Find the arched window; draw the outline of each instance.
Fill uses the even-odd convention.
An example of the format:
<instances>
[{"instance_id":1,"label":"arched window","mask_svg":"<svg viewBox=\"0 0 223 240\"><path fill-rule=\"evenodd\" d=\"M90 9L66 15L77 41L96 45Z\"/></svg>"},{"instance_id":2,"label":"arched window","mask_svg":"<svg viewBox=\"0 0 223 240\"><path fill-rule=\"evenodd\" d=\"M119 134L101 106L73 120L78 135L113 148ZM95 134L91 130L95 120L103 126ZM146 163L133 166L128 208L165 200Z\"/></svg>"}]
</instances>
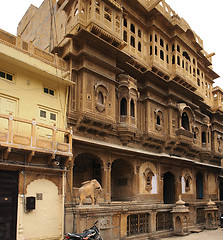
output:
<instances>
[{"instance_id":1,"label":"arched window","mask_svg":"<svg viewBox=\"0 0 223 240\"><path fill-rule=\"evenodd\" d=\"M180 67L180 58L181 57L177 56L177 63Z\"/></svg>"},{"instance_id":2,"label":"arched window","mask_svg":"<svg viewBox=\"0 0 223 240\"><path fill-rule=\"evenodd\" d=\"M125 30L123 33L123 39L126 43L127 41L127 32Z\"/></svg>"},{"instance_id":3,"label":"arched window","mask_svg":"<svg viewBox=\"0 0 223 240\"><path fill-rule=\"evenodd\" d=\"M202 143L205 144L206 142L206 132L203 131L202 134Z\"/></svg>"},{"instance_id":4,"label":"arched window","mask_svg":"<svg viewBox=\"0 0 223 240\"><path fill-rule=\"evenodd\" d=\"M102 92L98 92L98 103L103 105L104 103L104 98Z\"/></svg>"},{"instance_id":5,"label":"arched window","mask_svg":"<svg viewBox=\"0 0 223 240\"><path fill-rule=\"evenodd\" d=\"M160 46L162 46L163 48L164 44L163 39L160 38Z\"/></svg>"},{"instance_id":6,"label":"arched window","mask_svg":"<svg viewBox=\"0 0 223 240\"><path fill-rule=\"evenodd\" d=\"M177 47L177 51L180 52L180 48L178 44Z\"/></svg>"},{"instance_id":7,"label":"arched window","mask_svg":"<svg viewBox=\"0 0 223 240\"><path fill-rule=\"evenodd\" d=\"M131 28L130 26L131 33L132 31L135 35L135 28L134 24L131 23Z\"/></svg>"},{"instance_id":8,"label":"arched window","mask_svg":"<svg viewBox=\"0 0 223 240\"><path fill-rule=\"evenodd\" d=\"M130 106L130 115L131 117L135 117L135 105L133 99L131 99Z\"/></svg>"},{"instance_id":9,"label":"arched window","mask_svg":"<svg viewBox=\"0 0 223 240\"><path fill-rule=\"evenodd\" d=\"M125 116L127 115L127 100L124 98L123 97L120 103L120 115Z\"/></svg>"},{"instance_id":10,"label":"arched window","mask_svg":"<svg viewBox=\"0 0 223 240\"><path fill-rule=\"evenodd\" d=\"M175 56L173 54L172 59L172 64L175 64Z\"/></svg>"},{"instance_id":11,"label":"arched window","mask_svg":"<svg viewBox=\"0 0 223 240\"><path fill-rule=\"evenodd\" d=\"M158 114L156 124L158 125L162 125L161 124L160 116Z\"/></svg>"},{"instance_id":12,"label":"arched window","mask_svg":"<svg viewBox=\"0 0 223 240\"><path fill-rule=\"evenodd\" d=\"M138 37L142 38L141 37L141 30L139 28L138 33Z\"/></svg>"},{"instance_id":13,"label":"arched window","mask_svg":"<svg viewBox=\"0 0 223 240\"><path fill-rule=\"evenodd\" d=\"M182 125L181 126L186 130L190 131L189 120L188 116L186 112L183 112L182 115Z\"/></svg>"},{"instance_id":14,"label":"arched window","mask_svg":"<svg viewBox=\"0 0 223 240\"><path fill-rule=\"evenodd\" d=\"M160 50L160 57L163 61L164 59L164 54L163 50Z\"/></svg>"},{"instance_id":15,"label":"arched window","mask_svg":"<svg viewBox=\"0 0 223 240\"><path fill-rule=\"evenodd\" d=\"M131 46L135 48L135 39L132 35L130 41Z\"/></svg>"},{"instance_id":16,"label":"arched window","mask_svg":"<svg viewBox=\"0 0 223 240\"><path fill-rule=\"evenodd\" d=\"M138 51L141 52L141 42L138 42Z\"/></svg>"},{"instance_id":17,"label":"arched window","mask_svg":"<svg viewBox=\"0 0 223 240\"><path fill-rule=\"evenodd\" d=\"M125 17L123 20L123 24L126 28L127 26L127 21Z\"/></svg>"},{"instance_id":18,"label":"arched window","mask_svg":"<svg viewBox=\"0 0 223 240\"><path fill-rule=\"evenodd\" d=\"M184 50L183 55L186 59L190 61L190 58L187 52L185 51Z\"/></svg>"}]
</instances>

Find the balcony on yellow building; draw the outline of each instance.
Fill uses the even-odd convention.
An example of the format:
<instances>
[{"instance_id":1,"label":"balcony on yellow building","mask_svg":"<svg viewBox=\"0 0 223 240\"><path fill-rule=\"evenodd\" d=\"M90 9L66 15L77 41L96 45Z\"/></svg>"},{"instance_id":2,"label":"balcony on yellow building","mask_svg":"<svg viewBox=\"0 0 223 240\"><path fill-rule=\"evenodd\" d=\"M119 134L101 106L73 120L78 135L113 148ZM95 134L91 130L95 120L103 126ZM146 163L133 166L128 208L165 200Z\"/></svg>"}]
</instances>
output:
<instances>
[{"instance_id":1,"label":"balcony on yellow building","mask_svg":"<svg viewBox=\"0 0 223 240\"><path fill-rule=\"evenodd\" d=\"M33 118L33 120L24 119L17 117L15 117L11 114L7 115L3 114L0 114L0 120L1 124L0 133L0 148L3 149L4 154L3 156L3 160L9 159L9 154L16 152L22 152L27 154L27 158L25 164L35 163L35 161L39 161L34 157L40 155L49 157L46 166L51 166L54 161L59 158L60 160L59 165L64 167L68 165L73 155L72 152L72 129L63 129L59 128L55 125L52 126L36 122ZM39 131L41 127L41 133L47 133L51 132L51 137L47 139L40 136Z\"/></svg>"}]
</instances>

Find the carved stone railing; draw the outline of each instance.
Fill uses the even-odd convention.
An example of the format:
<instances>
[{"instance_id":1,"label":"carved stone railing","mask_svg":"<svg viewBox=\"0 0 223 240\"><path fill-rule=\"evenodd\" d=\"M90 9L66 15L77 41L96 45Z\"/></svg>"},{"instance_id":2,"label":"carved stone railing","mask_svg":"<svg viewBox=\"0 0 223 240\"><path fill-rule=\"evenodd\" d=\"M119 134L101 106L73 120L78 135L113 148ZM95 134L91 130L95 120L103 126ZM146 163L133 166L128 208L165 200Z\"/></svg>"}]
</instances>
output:
<instances>
[{"instance_id":1,"label":"carved stone railing","mask_svg":"<svg viewBox=\"0 0 223 240\"><path fill-rule=\"evenodd\" d=\"M36 152L50 155L50 159L48 163L52 160L57 156L63 157L69 160L73 157L72 150L72 130L65 129L59 128L55 125L52 126L36 122L35 119L31 120L24 119L15 117L11 114L7 115L3 114L0 114L0 121L5 121L1 123L8 123L6 124L1 124L0 131L0 147L5 149L3 158L7 159L10 152L14 149L19 149L22 151L27 151L30 153L27 160L28 163L32 161L32 159ZM37 136L37 128L41 128L42 132L47 132L51 131L52 135L51 139L44 138ZM65 136L67 136L67 142L65 142ZM5 130L2 126L6 126Z\"/></svg>"}]
</instances>

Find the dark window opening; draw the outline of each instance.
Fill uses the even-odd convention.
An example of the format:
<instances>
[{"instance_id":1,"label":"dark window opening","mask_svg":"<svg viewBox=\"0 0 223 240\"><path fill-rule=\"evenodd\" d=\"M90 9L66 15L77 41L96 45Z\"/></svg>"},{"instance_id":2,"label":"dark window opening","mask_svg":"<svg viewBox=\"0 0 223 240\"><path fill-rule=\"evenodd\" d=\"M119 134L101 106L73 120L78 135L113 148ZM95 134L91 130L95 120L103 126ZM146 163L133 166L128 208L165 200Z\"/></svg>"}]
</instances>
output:
<instances>
[{"instance_id":1,"label":"dark window opening","mask_svg":"<svg viewBox=\"0 0 223 240\"><path fill-rule=\"evenodd\" d=\"M142 38L141 37L141 30L138 30L138 37Z\"/></svg>"},{"instance_id":2,"label":"dark window opening","mask_svg":"<svg viewBox=\"0 0 223 240\"><path fill-rule=\"evenodd\" d=\"M170 45L166 44L166 51L169 51L169 46Z\"/></svg>"},{"instance_id":3,"label":"dark window opening","mask_svg":"<svg viewBox=\"0 0 223 240\"><path fill-rule=\"evenodd\" d=\"M177 63L180 67L180 58L181 57L177 56Z\"/></svg>"},{"instance_id":4,"label":"dark window opening","mask_svg":"<svg viewBox=\"0 0 223 240\"><path fill-rule=\"evenodd\" d=\"M152 42L152 34L150 34L150 42Z\"/></svg>"},{"instance_id":5,"label":"dark window opening","mask_svg":"<svg viewBox=\"0 0 223 240\"><path fill-rule=\"evenodd\" d=\"M123 24L126 28L127 26L127 21L125 17L123 20Z\"/></svg>"},{"instance_id":6,"label":"dark window opening","mask_svg":"<svg viewBox=\"0 0 223 240\"><path fill-rule=\"evenodd\" d=\"M175 44L172 44L172 51L175 51Z\"/></svg>"},{"instance_id":7,"label":"dark window opening","mask_svg":"<svg viewBox=\"0 0 223 240\"><path fill-rule=\"evenodd\" d=\"M194 133L194 139L196 139L197 138L196 133L195 131Z\"/></svg>"},{"instance_id":8,"label":"dark window opening","mask_svg":"<svg viewBox=\"0 0 223 240\"><path fill-rule=\"evenodd\" d=\"M172 64L175 64L175 56L172 56Z\"/></svg>"},{"instance_id":9,"label":"dark window opening","mask_svg":"<svg viewBox=\"0 0 223 240\"><path fill-rule=\"evenodd\" d=\"M135 105L133 99L131 99L130 106L130 115L131 117L135 117Z\"/></svg>"},{"instance_id":10,"label":"dark window opening","mask_svg":"<svg viewBox=\"0 0 223 240\"><path fill-rule=\"evenodd\" d=\"M202 132L202 143L204 143L205 145L206 141L206 132Z\"/></svg>"},{"instance_id":11,"label":"dark window opening","mask_svg":"<svg viewBox=\"0 0 223 240\"><path fill-rule=\"evenodd\" d=\"M0 71L0 77L8 80L11 81L13 80L13 75L8 73L6 73L2 71Z\"/></svg>"},{"instance_id":12,"label":"dark window opening","mask_svg":"<svg viewBox=\"0 0 223 240\"><path fill-rule=\"evenodd\" d=\"M166 59L168 65L169 63L169 56L167 54Z\"/></svg>"},{"instance_id":13,"label":"dark window opening","mask_svg":"<svg viewBox=\"0 0 223 240\"><path fill-rule=\"evenodd\" d=\"M190 58L187 52L185 51L184 50L183 55L186 59L190 61Z\"/></svg>"},{"instance_id":14,"label":"dark window opening","mask_svg":"<svg viewBox=\"0 0 223 240\"><path fill-rule=\"evenodd\" d=\"M163 39L160 38L160 46L162 46L163 48L164 44Z\"/></svg>"},{"instance_id":15,"label":"dark window opening","mask_svg":"<svg viewBox=\"0 0 223 240\"><path fill-rule=\"evenodd\" d=\"M182 115L182 127L186 130L190 131L189 120L188 116L186 112L183 112Z\"/></svg>"},{"instance_id":16,"label":"dark window opening","mask_svg":"<svg viewBox=\"0 0 223 240\"><path fill-rule=\"evenodd\" d=\"M155 46L155 54L157 57L157 46Z\"/></svg>"},{"instance_id":17,"label":"dark window opening","mask_svg":"<svg viewBox=\"0 0 223 240\"><path fill-rule=\"evenodd\" d=\"M120 115L125 116L127 115L127 100L124 98L123 97L120 103Z\"/></svg>"},{"instance_id":18,"label":"dark window opening","mask_svg":"<svg viewBox=\"0 0 223 240\"><path fill-rule=\"evenodd\" d=\"M141 42L138 42L138 51L141 52Z\"/></svg>"},{"instance_id":19,"label":"dark window opening","mask_svg":"<svg viewBox=\"0 0 223 240\"><path fill-rule=\"evenodd\" d=\"M152 46L150 46L150 55L152 55Z\"/></svg>"},{"instance_id":20,"label":"dark window opening","mask_svg":"<svg viewBox=\"0 0 223 240\"><path fill-rule=\"evenodd\" d=\"M189 179L186 179L186 188L189 188L190 184L189 186Z\"/></svg>"},{"instance_id":21,"label":"dark window opening","mask_svg":"<svg viewBox=\"0 0 223 240\"><path fill-rule=\"evenodd\" d=\"M131 29L131 33L132 31L135 35L135 28L134 24L131 24L130 31Z\"/></svg>"},{"instance_id":22,"label":"dark window opening","mask_svg":"<svg viewBox=\"0 0 223 240\"><path fill-rule=\"evenodd\" d=\"M157 125L161 125L161 123L160 116L157 116L157 117L156 121L157 119L156 123Z\"/></svg>"},{"instance_id":23,"label":"dark window opening","mask_svg":"<svg viewBox=\"0 0 223 240\"><path fill-rule=\"evenodd\" d=\"M180 48L178 44L177 46L177 50L180 54Z\"/></svg>"},{"instance_id":24,"label":"dark window opening","mask_svg":"<svg viewBox=\"0 0 223 240\"><path fill-rule=\"evenodd\" d=\"M125 30L123 33L123 39L126 43L127 41L127 32Z\"/></svg>"},{"instance_id":25,"label":"dark window opening","mask_svg":"<svg viewBox=\"0 0 223 240\"><path fill-rule=\"evenodd\" d=\"M163 50L160 50L160 57L163 61L164 59L164 54Z\"/></svg>"},{"instance_id":26,"label":"dark window opening","mask_svg":"<svg viewBox=\"0 0 223 240\"><path fill-rule=\"evenodd\" d=\"M130 41L131 46L135 48L135 39L132 35Z\"/></svg>"},{"instance_id":27,"label":"dark window opening","mask_svg":"<svg viewBox=\"0 0 223 240\"><path fill-rule=\"evenodd\" d=\"M48 88L44 88L44 93L48 93L47 94L49 93L49 89Z\"/></svg>"},{"instance_id":28,"label":"dark window opening","mask_svg":"<svg viewBox=\"0 0 223 240\"><path fill-rule=\"evenodd\" d=\"M40 110L40 117L45 118L46 118L46 111Z\"/></svg>"},{"instance_id":29,"label":"dark window opening","mask_svg":"<svg viewBox=\"0 0 223 240\"><path fill-rule=\"evenodd\" d=\"M200 86L200 80L201 79L197 78L197 85Z\"/></svg>"},{"instance_id":30,"label":"dark window opening","mask_svg":"<svg viewBox=\"0 0 223 240\"><path fill-rule=\"evenodd\" d=\"M54 113L50 113L50 120L56 121L56 114Z\"/></svg>"},{"instance_id":31,"label":"dark window opening","mask_svg":"<svg viewBox=\"0 0 223 240\"><path fill-rule=\"evenodd\" d=\"M157 36L155 33L155 42L157 42L158 41Z\"/></svg>"},{"instance_id":32,"label":"dark window opening","mask_svg":"<svg viewBox=\"0 0 223 240\"><path fill-rule=\"evenodd\" d=\"M0 71L0 76L1 78L5 78L6 74L4 72Z\"/></svg>"}]
</instances>

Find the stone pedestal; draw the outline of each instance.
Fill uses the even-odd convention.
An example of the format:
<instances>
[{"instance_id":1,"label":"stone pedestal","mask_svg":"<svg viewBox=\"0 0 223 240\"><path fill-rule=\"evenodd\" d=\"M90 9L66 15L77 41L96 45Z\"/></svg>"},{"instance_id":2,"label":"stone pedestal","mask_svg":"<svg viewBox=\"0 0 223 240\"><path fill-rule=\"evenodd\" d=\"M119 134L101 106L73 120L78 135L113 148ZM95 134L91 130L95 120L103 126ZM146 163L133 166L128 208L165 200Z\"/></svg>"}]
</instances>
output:
<instances>
[{"instance_id":1,"label":"stone pedestal","mask_svg":"<svg viewBox=\"0 0 223 240\"><path fill-rule=\"evenodd\" d=\"M185 202L181 200L181 194L179 197L179 201L176 202L176 207L173 207L173 210L171 211L173 215L173 219L174 233L176 235L188 235L189 233L189 227L188 229L189 223L189 211L188 207L185 206Z\"/></svg>"},{"instance_id":2,"label":"stone pedestal","mask_svg":"<svg viewBox=\"0 0 223 240\"><path fill-rule=\"evenodd\" d=\"M204 211L205 211L206 225L206 229L210 230L214 230L218 228L217 219L218 209L215 203L210 199L207 205L207 206Z\"/></svg>"}]
</instances>

